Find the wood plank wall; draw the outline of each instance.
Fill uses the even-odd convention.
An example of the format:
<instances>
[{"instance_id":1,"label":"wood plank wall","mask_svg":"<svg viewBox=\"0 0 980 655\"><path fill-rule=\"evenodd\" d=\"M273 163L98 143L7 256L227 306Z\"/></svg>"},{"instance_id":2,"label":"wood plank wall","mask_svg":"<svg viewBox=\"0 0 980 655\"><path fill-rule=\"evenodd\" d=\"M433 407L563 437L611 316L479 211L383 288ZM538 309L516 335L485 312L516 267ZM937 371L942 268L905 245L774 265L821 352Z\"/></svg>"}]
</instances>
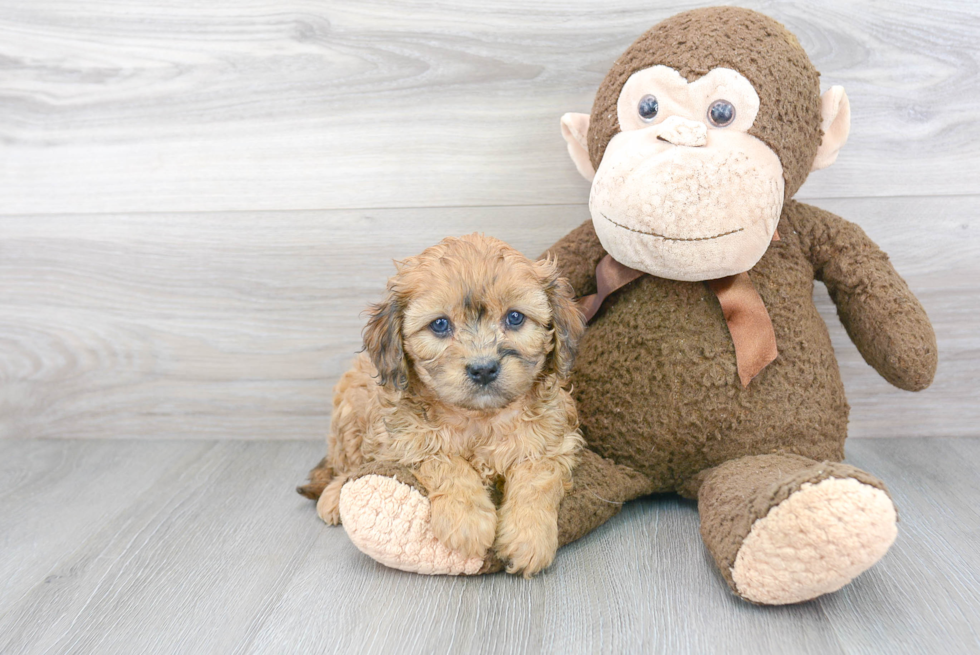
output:
<instances>
[{"instance_id":1,"label":"wood plank wall","mask_svg":"<svg viewBox=\"0 0 980 655\"><path fill-rule=\"evenodd\" d=\"M0 437L318 438L328 426L330 388L358 346L362 308L377 297L394 259L415 253L446 235L485 230L534 256L587 217L587 186L568 160L557 124L563 111L586 111L610 62L637 36L665 16L706 3L642 1L432 2L275 0L200 1L10 0L0 3ZM779 19L794 31L829 84L845 86L854 112L851 138L834 167L814 174L797 196L857 222L887 251L927 307L939 335L941 362L935 386L915 396L891 388L864 364L840 327L822 287L816 298L831 328L852 406L852 436L975 435L980 416L980 234L980 4L972 0L892 3L833 0L817 3L741 1Z\"/></svg>"}]
</instances>

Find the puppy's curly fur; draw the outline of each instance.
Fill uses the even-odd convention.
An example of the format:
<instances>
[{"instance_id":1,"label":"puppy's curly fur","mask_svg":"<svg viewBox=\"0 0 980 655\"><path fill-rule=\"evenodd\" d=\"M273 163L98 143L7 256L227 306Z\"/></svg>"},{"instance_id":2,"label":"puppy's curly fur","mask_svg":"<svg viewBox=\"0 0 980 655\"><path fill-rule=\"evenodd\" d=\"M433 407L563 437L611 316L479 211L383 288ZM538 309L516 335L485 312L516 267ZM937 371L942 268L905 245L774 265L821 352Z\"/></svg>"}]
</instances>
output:
<instances>
[{"instance_id":1,"label":"puppy's curly fur","mask_svg":"<svg viewBox=\"0 0 980 655\"><path fill-rule=\"evenodd\" d=\"M397 265L383 301L372 307L364 335L364 351L336 386L327 457L310 473L310 482L298 491L317 500L318 515L329 524L338 524L341 486L367 461L382 461L409 467L429 493L432 531L445 545L468 556L483 556L491 546L509 563L508 572L530 576L551 564L557 548L557 511L582 445L574 402L564 386L570 373L576 343L584 331L584 318L574 303L572 289L551 260L532 262L499 240L477 234L448 239ZM495 487L503 492L498 509L490 493Z\"/></svg>"}]
</instances>

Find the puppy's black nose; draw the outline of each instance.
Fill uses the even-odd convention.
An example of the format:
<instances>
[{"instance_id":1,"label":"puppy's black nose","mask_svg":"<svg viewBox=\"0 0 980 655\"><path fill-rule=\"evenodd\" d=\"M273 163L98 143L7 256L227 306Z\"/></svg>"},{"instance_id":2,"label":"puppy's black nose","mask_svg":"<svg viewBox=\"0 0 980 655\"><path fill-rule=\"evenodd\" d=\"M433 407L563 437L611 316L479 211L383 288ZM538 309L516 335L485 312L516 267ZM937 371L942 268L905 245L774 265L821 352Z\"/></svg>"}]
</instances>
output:
<instances>
[{"instance_id":1,"label":"puppy's black nose","mask_svg":"<svg viewBox=\"0 0 980 655\"><path fill-rule=\"evenodd\" d=\"M484 361L466 365L466 374L476 383L482 385L486 385L494 381L498 376L500 368L499 361Z\"/></svg>"}]
</instances>

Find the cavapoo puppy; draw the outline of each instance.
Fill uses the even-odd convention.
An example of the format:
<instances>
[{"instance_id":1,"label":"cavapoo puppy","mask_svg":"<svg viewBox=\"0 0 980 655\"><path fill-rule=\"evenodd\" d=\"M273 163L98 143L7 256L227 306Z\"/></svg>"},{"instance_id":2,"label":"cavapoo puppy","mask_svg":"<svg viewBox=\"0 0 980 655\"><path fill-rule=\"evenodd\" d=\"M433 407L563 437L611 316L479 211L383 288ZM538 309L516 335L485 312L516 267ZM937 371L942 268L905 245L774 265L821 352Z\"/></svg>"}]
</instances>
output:
<instances>
[{"instance_id":1,"label":"cavapoo puppy","mask_svg":"<svg viewBox=\"0 0 980 655\"><path fill-rule=\"evenodd\" d=\"M584 330L584 318L575 305L570 284L559 276L554 261L531 261L501 241L477 234L448 239L397 265L397 272L388 282L385 299L372 307L364 335L364 350L336 386L327 457L310 473L310 483L298 491L317 500L317 514L330 525L339 523L340 490L363 462L382 461L409 467L429 494L432 532L445 545L470 557L483 556L491 546L509 565L507 571L531 576L551 564L557 548L559 503L571 483L571 475L582 442L574 402L564 386L571 369L576 344ZM499 510L493 499L494 490L500 494Z\"/></svg>"}]
</instances>

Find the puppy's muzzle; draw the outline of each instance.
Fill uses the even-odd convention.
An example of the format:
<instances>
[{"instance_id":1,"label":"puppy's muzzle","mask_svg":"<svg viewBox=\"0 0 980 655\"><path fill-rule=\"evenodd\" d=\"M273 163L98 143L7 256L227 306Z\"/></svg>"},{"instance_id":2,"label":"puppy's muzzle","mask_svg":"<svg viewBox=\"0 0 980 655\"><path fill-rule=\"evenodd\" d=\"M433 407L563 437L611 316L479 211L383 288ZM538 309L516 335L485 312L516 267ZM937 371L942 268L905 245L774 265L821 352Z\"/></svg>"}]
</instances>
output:
<instances>
[{"instance_id":1,"label":"puppy's muzzle","mask_svg":"<svg viewBox=\"0 0 980 655\"><path fill-rule=\"evenodd\" d=\"M485 386L497 379L500 371L500 364L499 360L483 360L467 364L465 369L468 377L475 383L481 386Z\"/></svg>"}]
</instances>

